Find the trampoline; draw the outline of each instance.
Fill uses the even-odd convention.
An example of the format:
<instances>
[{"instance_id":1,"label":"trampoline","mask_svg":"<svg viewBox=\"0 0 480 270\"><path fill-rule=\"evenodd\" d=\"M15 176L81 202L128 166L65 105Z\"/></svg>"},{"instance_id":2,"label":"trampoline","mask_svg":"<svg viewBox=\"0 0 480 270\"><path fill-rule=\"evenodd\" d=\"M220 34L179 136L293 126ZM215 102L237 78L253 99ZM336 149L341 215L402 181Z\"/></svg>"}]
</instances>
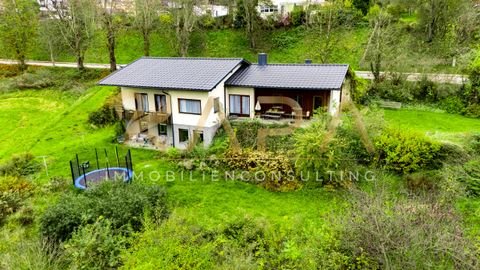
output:
<instances>
[{"instance_id":1,"label":"trampoline","mask_svg":"<svg viewBox=\"0 0 480 270\"><path fill-rule=\"evenodd\" d=\"M114 155L109 155L114 160L109 161L109 156L106 149L104 149L104 157L102 161L96 148L94 157L86 158L81 159L77 153L75 158L70 161L70 168L72 176L73 184L76 188L84 190L101 182L110 180L118 180L129 184L133 178L133 167L130 150L128 150L125 156L119 156L118 149L115 147Z\"/></svg>"},{"instance_id":2,"label":"trampoline","mask_svg":"<svg viewBox=\"0 0 480 270\"><path fill-rule=\"evenodd\" d=\"M85 189L89 186L87 185L96 184L106 180L122 180L128 183L133 178L133 173L130 169L117 167L107 168L95 170L87 173L75 179L75 187L81 189Z\"/></svg>"}]
</instances>

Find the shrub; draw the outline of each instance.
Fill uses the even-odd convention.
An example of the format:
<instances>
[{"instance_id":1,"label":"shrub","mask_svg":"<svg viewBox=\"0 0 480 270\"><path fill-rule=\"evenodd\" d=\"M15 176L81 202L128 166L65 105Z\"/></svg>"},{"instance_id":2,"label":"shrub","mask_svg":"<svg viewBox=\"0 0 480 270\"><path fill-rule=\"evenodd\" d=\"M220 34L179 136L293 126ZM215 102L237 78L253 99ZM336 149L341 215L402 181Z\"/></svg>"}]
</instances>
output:
<instances>
[{"instance_id":1,"label":"shrub","mask_svg":"<svg viewBox=\"0 0 480 270\"><path fill-rule=\"evenodd\" d=\"M166 204L165 192L161 187L153 186L127 185L120 181L115 181L111 182L104 182L92 189L87 190L83 193L71 193L60 199L60 201L47 209L41 219L41 234L47 239L54 242L64 241L70 238L73 232L82 224L93 224L98 217L102 216L109 219L114 229L118 230L131 228L134 231L139 231L142 227L143 216L146 212L150 212L154 219L158 221L165 219L168 215Z\"/></svg>"},{"instance_id":2,"label":"shrub","mask_svg":"<svg viewBox=\"0 0 480 270\"><path fill-rule=\"evenodd\" d=\"M58 176L55 176L51 177L49 182L43 186L42 187L42 191L45 192L58 192L67 190L68 187L71 180L69 180L63 177Z\"/></svg>"},{"instance_id":3,"label":"shrub","mask_svg":"<svg viewBox=\"0 0 480 270\"><path fill-rule=\"evenodd\" d=\"M296 179L294 170L289 159L284 154L275 154L271 152L266 152L247 150L242 150L238 151L230 151L225 154L226 161L226 165L233 170L240 170L247 173L249 179L242 179L255 182L272 191L285 191L297 189L299 186L299 181Z\"/></svg>"},{"instance_id":4,"label":"shrub","mask_svg":"<svg viewBox=\"0 0 480 270\"><path fill-rule=\"evenodd\" d=\"M439 104L439 107L449 113L454 114L462 114L464 111L465 106L461 98L457 96L450 96L441 100Z\"/></svg>"},{"instance_id":5,"label":"shrub","mask_svg":"<svg viewBox=\"0 0 480 270\"><path fill-rule=\"evenodd\" d=\"M468 105L465 109L465 115L469 117L476 118L480 118L480 104L470 104L472 105Z\"/></svg>"},{"instance_id":6,"label":"shrub","mask_svg":"<svg viewBox=\"0 0 480 270\"><path fill-rule=\"evenodd\" d=\"M437 191L438 186L441 178L436 171L426 171L422 172L418 172L407 175L404 177L407 189L412 192L418 194L420 194Z\"/></svg>"},{"instance_id":7,"label":"shrub","mask_svg":"<svg viewBox=\"0 0 480 270\"><path fill-rule=\"evenodd\" d=\"M472 152L476 154L480 154L480 133L477 133L472 135L469 143L469 147L472 151Z\"/></svg>"},{"instance_id":8,"label":"shrub","mask_svg":"<svg viewBox=\"0 0 480 270\"><path fill-rule=\"evenodd\" d=\"M88 117L88 122L93 125L100 127L103 127L111 125L115 123L118 119L115 109L111 104L106 104L96 111L91 112Z\"/></svg>"},{"instance_id":9,"label":"shrub","mask_svg":"<svg viewBox=\"0 0 480 270\"><path fill-rule=\"evenodd\" d=\"M463 167L466 173L462 180L466 185L466 189L468 194L474 196L480 196L480 159L476 159L469 162L464 165Z\"/></svg>"},{"instance_id":10,"label":"shrub","mask_svg":"<svg viewBox=\"0 0 480 270\"><path fill-rule=\"evenodd\" d=\"M72 237L64 246L64 255L71 269L115 269L122 265L120 255L123 250L125 250L128 243L128 238L120 234L114 232L114 228L109 220L102 217L100 217L92 224L87 224L74 232Z\"/></svg>"},{"instance_id":11,"label":"shrub","mask_svg":"<svg viewBox=\"0 0 480 270\"><path fill-rule=\"evenodd\" d=\"M11 156L13 157L5 163L0 166L0 175L9 175L18 177L23 176L27 176L35 173L39 171L41 167L40 162L36 161L34 156L28 152L23 154Z\"/></svg>"},{"instance_id":12,"label":"shrub","mask_svg":"<svg viewBox=\"0 0 480 270\"><path fill-rule=\"evenodd\" d=\"M234 265L234 269L347 269L345 263L346 257L336 249L335 238L327 227L320 237L316 235L312 236L313 232L302 226L290 229L274 227L264 220L245 217L240 217L211 228L200 227L195 221L173 215L170 219L158 227L146 226L146 230L141 233L130 252L124 254L123 258L127 269L141 269L145 268L160 269L231 269ZM316 227L314 232L319 232Z\"/></svg>"},{"instance_id":13,"label":"shrub","mask_svg":"<svg viewBox=\"0 0 480 270\"><path fill-rule=\"evenodd\" d=\"M478 253L470 239L466 237L462 229L462 222L451 205L439 203L435 196L401 198L398 193L390 194L378 188L372 192L352 191L348 196L353 206L345 221L343 233L341 239L342 247L352 259L364 255L377 265L376 269L474 269L479 265Z\"/></svg>"},{"instance_id":14,"label":"shrub","mask_svg":"<svg viewBox=\"0 0 480 270\"><path fill-rule=\"evenodd\" d=\"M440 144L429 139L422 134L409 131L402 131L390 128L385 130L376 140L375 144L379 152L379 163L386 169L401 173L409 173L424 169L431 169L435 166L435 162L438 156L441 146Z\"/></svg>"},{"instance_id":15,"label":"shrub","mask_svg":"<svg viewBox=\"0 0 480 270\"><path fill-rule=\"evenodd\" d=\"M14 177L0 177L0 223L9 215L16 212L23 206L24 202L33 192L33 187L28 181Z\"/></svg>"},{"instance_id":16,"label":"shrub","mask_svg":"<svg viewBox=\"0 0 480 270\"><path fill-rule=\"evenodd\" d=\"M306 23L306 16L305 12L301 6L296 6L291 13L291 22L293 26L300 26Z\"/></svg>"}]
</instances>

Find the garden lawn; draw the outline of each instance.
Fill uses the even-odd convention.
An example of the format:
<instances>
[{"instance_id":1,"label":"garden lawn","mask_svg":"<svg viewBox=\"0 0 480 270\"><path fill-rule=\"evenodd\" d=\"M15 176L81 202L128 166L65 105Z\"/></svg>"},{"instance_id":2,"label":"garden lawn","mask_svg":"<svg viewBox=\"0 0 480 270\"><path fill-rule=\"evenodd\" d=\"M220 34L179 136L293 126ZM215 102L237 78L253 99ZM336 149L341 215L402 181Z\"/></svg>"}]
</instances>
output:
<instances>
[{"instance_id":1,"label":"garden lawn","mask_svg":"<svg viewBox=\"0 0 480 270\"><path fill-rule=\"evenodd\" d=\"M457 143L463 143L465 138L474 133L480 133L480 119L470 118L459 115L437 112L425 111L409 109L402 109L400 110L385 110L385 119L387 123L395 127L414 130L420 132L425 133L429 136L435 139Z\"/></svg>"}]
</instances>

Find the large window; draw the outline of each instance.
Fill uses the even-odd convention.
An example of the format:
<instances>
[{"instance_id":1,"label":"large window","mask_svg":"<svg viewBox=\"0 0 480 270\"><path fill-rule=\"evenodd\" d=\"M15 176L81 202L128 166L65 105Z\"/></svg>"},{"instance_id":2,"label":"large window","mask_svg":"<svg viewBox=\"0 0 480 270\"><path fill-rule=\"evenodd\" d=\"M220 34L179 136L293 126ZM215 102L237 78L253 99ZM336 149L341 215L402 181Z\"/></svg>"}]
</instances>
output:
<instances>
[{"instance_id":1,"label":"large window","mask_svg":"<svg viewBox=\"0 0 480 270\"><path fill-rule=\"evenodd\" d=\"M180 143L184 143L189 141L189 130L187 129L179 129L179 141Z\"/></svg>"},{"instance_id":2,"label":"large window","mask_svg":"<svg viewBox=\"0 0 480 270\"><path fill-rule=\"evenodd\" d=\"M245 116L249 116L250 114L250 98L249 96L235 95L231 95L229 96L230 104L230 114L237 115Z\"/></svg>"},{"instance_id":3,"label":"large window","mask_svg":"<svg viewBox=\"0 0 480 270\"><path fill-rule=\"evenodd\" d=\"M179 107L179 112L182 113L197 114L201 114L201 102L200 100L184 99L178 99Z\"/></svg>"},{"instance_id":4,"label":"large window","mask_svg":"<svg viewBox=\"0 0 480 270\"><path fill-rule=\"evenodd\" d=\"M167 109L166 96L164 95L154 95L155 101L155 107L157 112L163 113L167 113Z\"/></svg>"},{"instance_id":5,"label":"large window","mask_svg":"<svg viewBox=\"0 0 480 270\"><path fill-rule=\"evenodd\" d=\"M135 100L136 110L138 111L149 112L148 95L144 93L136 93L135 96Z\"/></svg>"}]
</instances>

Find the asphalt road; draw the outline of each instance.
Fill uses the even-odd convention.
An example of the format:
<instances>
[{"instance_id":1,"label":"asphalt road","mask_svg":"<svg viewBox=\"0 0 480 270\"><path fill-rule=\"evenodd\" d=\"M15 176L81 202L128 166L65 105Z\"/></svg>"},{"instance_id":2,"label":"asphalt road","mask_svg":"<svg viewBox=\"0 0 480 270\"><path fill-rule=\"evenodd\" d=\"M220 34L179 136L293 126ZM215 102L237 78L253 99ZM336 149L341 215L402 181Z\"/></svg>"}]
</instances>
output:
<instances>
[{"instance_id":1,"label":"asphalt road","mask_svg":"<svg viewBox=\"0 0 480 270\"><path fill-rule=\"evenodd\" d=\"M408 81L420 81L425 75L429 80L440 83L460 84L464 84L468 79L466 75L456 74L427 73L426 74L418 73L402 73ZM52 66L71 68L77 68L77 64L72 62L57 62L53 63L48 61L26 61L26 65L37 66L54 67ZM85 63L85 68L105 69L109 69L111 65L107 64L89 63ZM366 71L355 71L356 75L361 78L370 79L370 80L374 78L372 72ZM0 64L17 64L17 61L8 59L0 59ZM118 65L118 69L119 68L126 65ZM381 75L384 75L383 71Z\"/></svg>"}]
</instances>

